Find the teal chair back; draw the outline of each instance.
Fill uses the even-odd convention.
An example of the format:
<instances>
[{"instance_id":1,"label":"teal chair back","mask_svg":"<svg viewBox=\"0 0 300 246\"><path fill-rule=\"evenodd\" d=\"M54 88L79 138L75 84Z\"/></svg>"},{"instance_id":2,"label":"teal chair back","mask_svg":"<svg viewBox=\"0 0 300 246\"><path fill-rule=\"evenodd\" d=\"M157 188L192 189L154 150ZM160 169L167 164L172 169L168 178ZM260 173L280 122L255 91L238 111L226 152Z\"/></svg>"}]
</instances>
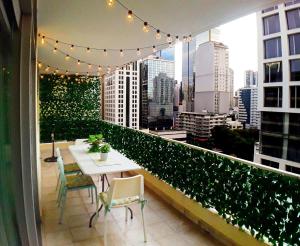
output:
<instances>
[{"instance_id":1,"label":"teal chair back","mask_svg":"<svg viewBox=\"0 0 300 246\"><path fill-rule=\"evenodd\" d=\"M60 177L63 187L66 183L66 179L64 171L64 164L61 156L60 155L57 159L58 166L59 166Z\"/></svg>"}]
</instances>

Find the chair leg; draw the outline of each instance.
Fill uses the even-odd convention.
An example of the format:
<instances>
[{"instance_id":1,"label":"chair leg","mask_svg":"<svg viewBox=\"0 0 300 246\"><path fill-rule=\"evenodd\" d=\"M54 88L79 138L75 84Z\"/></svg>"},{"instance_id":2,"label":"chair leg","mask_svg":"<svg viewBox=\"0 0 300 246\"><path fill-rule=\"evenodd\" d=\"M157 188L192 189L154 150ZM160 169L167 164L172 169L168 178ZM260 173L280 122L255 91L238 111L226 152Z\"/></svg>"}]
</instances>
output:
<instances>
[{"instance_id":1,"label":"chair leg","mask_svg":"<svg viewBox=\"0 0 300 246\"><path fill-rule=\"evenodd\" d=\"M92 200L92 204L94 204L94 194L92 188L89 188L90 190Z\"/></svg>"},{"instance_id":2,"label":"chair leg","mask_svg":"<svg viewBox=\"0 0 300 246\"><path fill-rule=\"evenodd\" d=\"M59 191L57 199L57 205L59 208L61 201L63 187L61 182L60 181Z\"/></svg>"},{"instance_id":3,"label":"chair leg","mask_svg":"<svg viewBox=\"0 0 300 246\"><path fill-rule=\"evenodd\" d=\"M56 189L57 190L58 189L60 181L60 172L59 174L57 182Z\"/></svg>"},{"instance_id":4,"label":"chair leg","mask_svg":"<svg viewBox=\"0 0 300 246\"><path fill-rule=\"evenodd\" d=\"M105 207L104 212L104 246L105 246L109 245L107 243L107 216L108 212Z\"/></svg>"},{"instance_id":5,"label":"chair leg","mask_svg":"<svg viewBox=\"0 0 300 246\"><path fill-rule=\"evenodd\" d=\"M128 220L128 208L129 207L125 206L125 222L129 221Z\"/></svg>"},{"instance_id":6,"label":"chair leg","mask_svg":"<svg viewBox=\"0 0 300 246\"><path fill-rule=\"evenodd\" d=\"M143 210L144 208L144 204L141 205L142 220L143 226L144 238L144 242L147 242L146 230L145 229L144 214Z\"/></svg>"},{"instance_id":7,"label":"chair leg","mask_svg":"<svg viewBox=\"0 0 300 246\"><path fill-rule=\"evenodd\" d=\"M89 198L91 194L90 193L90 188L88 188L88 196Z\"/></svg>"},{"instance_id":8,"label":"chair leg","mask_svg":"<svg viewBox=\"0 0 300 246\"><path fill-rule=\"evenodd\" d=\"M63 216L64 209L67 196L67 191L65 188L62 192L61 205L60 216L59 220L59 224L62 224Z\"/></svg>"}]
</instances>

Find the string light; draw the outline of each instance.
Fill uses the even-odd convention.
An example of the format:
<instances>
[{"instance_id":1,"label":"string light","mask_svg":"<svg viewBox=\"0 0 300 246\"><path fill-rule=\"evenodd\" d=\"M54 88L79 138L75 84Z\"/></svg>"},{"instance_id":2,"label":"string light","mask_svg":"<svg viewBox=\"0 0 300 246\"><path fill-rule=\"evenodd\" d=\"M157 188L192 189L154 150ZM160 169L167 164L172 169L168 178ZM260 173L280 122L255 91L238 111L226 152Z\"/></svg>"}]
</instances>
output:
<instances>
[{"instance_id":1,"label":"string light","mask_svg":"<svg viewBox=\"0 0 300 246\"><path fill-rule=\"evenodd\" d=\"M70 50L73 50L74 49L74 45L73 44L70 46Z\"/></svg>"},{"instance_id":2,"label":"string light","mask_svg":"<svg viewBox=\"0 0 300 246\"><path fill-rule=\"evenodd\" d=\"M187 37L185 36L183 36L183 42L186 43L187 41Z\"/></svg>"},{"instance_id":3,"label":"string light","mask_svg":"<svg viewBox=\"0 0 300 246\"><path fill-rule=\"evenodd\" d=\"M100 70L101 72L102 68L99 64L98 69L99 72Z\"/></svg>"},{"instance_id":4,"label":"string light","mask_svg":"<svg viewBox=\"0 0 300 246\"><path fill-rule=\"evenodd\" d=\"M190 34L189 37L187 39L188 42L191 42L192 40L192 36Z\"/></svg>"},{"instance_id":5,"label":"string light","mask_svg":"<svg viewBox=\"0 0 300 246\"><path fill-rule=\"evenodd\" d=\"M179 40L179 36L176 36L176 41L178 44Z\"/></svg>"},{"instance_id":6,"label":"string light","mask_svg":"<svg viewBox=\"0 0 300 246\"><path fill-rule=\"evenodd\" d=\"M71 57L67 54L65 57L65 59L67 62L70 58Z\"/></svg>"},{"instance_id":7,"label":"string light","mask_svg":"<svg viewBox=\"0 0 300 246\"><path fill-rule=\"evenodd\" d=\"M79 74L80 73L76 72L75 75L78 76Z\"/></svg>"},{"instance_id":8,"label":"string light","mask_svg":"<svg viewBox=\"0 0 300 246\"><path fill-rule=\"evenodd\" d=\"M42 68L42 63L40 61L38 64L39 69L40 68Z\"/></svg>"},{"instance_id":9,"label":"string light","mask_svg":"<svg viewBox=\"0 0 300 246\"><path fill-rule=\"evenodd\" d=\"M53 52L54 53L56 54L57 53L57 49L58 48L54 47Z\"/></svg>"},{"instance_id":10,"label":"string light","mask_svg":"<svg viewBox=\"0 0 300 246\"><path fill-rule=\"evenodd\" d=\"M59 41L57 40L56 39L55 46L58 46Z\"/></svg>"},{"instance_id":11,"label":"string light","mask_svg":"<svg viewBox=\"0 0 300 246\"><path fill-rule=\"evenodd\" d=\"M156 39L158 40L162 39L161 38L160 30L156 30Z\"/></svg>"},{"instance_id":12,"label":"string light","mask_svg":"<svg viewBox=\"0 0 300 246\"><path fill-rule=\"evenodd\" d=\"M81 63L79 59L77 62L77 65L80 65Z\"/></svg>"},{"instance_id":13,"label":"string light","mask_svg":"<svg viewBox=\"0 0 300 246\"><path fill-rule=\"evenodd\" d=\"M89 47L88 46L86 50L89 54L91 51Z\"/></svg>"},{"instance_id":14,"label":"string light","mask_svg":"<svg viewBox=\"0 0 300 246\"><path fill-rule=\"evenodd\" d=\"M88 68L91 69L92 67L92 65L90 64L88 64Z\"/></svg>"},{"instance_id":15,"label":"string light","mask_svg":"<svg viewBox=\"0 0 300 246\"><path fill-rule=\"evenodd\" d=\"M42 36L41 43L42 44L46 43L45 42L45 36Z\"/></svg>"},{"instance_id":16,"label":"string light","mask_svg":"<svg viewBox=\"0 0 300 246\"><path fill-rule=\"evenodd\" d=\"M133 12L130 10L128 10L127 18L129 21L130 23L133 19Z\"/></svg>"},{"instance_id":17,"label":"string light","mask_svg":"<svg viewBox=\"0 0 300 246\"><path fill-rule=\"evenodd\" d=\"M153 53L156 53L157 51L156 46L153 46L152 49Z\"/></svg>"},{"instance_id":18,"label":"string light","mask_svg":"<svg viewBox=\"0 0 300 246\"><path fill-rule=\"evenodd\" d=\"M123 57L124 55L122 48L120 51L120 56Z\"/></svg>"},{"instance_id":19,"label":"string light","mask_svg":"<svg viewBox=\"0 0 300 246\"><path fill-rule=\"evenodd\" d=\"M42 75L40 75L40 78L43 79L45 77Z\"/></svg>"},{"instance_id":20,"label":"string light","mask_svg":"<svg viewBox=\"0 0 300 246\"><path fill-rule=\"evenodd\" d=\"M114 0L108 0L108 6L111 7L114 5Z\"/></svg>"},{"instance_id":21,"label":"string light","mask_svg":"<svg viewBox=\"0 0 300 246\"><path fill-rule=\"evenodd\" d=\"M172 49L172 42L170 42L168 44L170 49L171 47Z\"/></svg>"},{"instance_id":22,"label":"string light","mask_svg":"<svg viewBox=\"0 0 300 246\"><path fill-rule=\"evenodd\" d=\"M46 72L48 72L50 68L48 65L45 69Z\"/></svg>"},{"instance_id":23,"label":"string light","mask_svg":"<svg viewBox=\"0 0 300 246\"><path fill-rule=\"evenodd\" d=\"M172 38L170 34L167 34L167 40L168 44L170 42L172 42Z\"/></svg>"},{"instance_id":24,"label":"string light","mask_svg":"<svg viewBox=\"0 0 300 246\"><path fill-rule=\"evenodd\" d=\"M141 52L139 48L137 48L137 56L140 56L141 54Z\"/></svg>"},{"instance_id":25,"label":"string light","mask_svg":"<svg viewBox=\"0 0 300 246\"><path fill-rule=\"evenodd\" d=\"M58 67L55 71L55 73L58 73L59 71Z\"/></svg>"},{"instance_id":26,"label":"string light","mask_svg":"<svg viewBox=\"0 0 300 246\"><path fill-rule=\"evenodd\" d=\"M68 69L67 71L66 69L66 75L70 74L69 73Z\"/></svg>"},{"instance_id":27,"label":"string light","mask_svg":"<svg viewBox=\"0 0 300 246\"><path fill-rule=\"evenodd\" d=\"M86 74L88 77L90 75L88 71Z\"/></svg>"},{"instance_id":28,"label":"string light","mask_svg":"<svg viewBox=\"0 0 300 246\"><path fill-rule=\"evenodd\" d=\"M148 23L149 22L144 22L143 30L145 33L149 32Z\"/></svg>"},{"instance_id":29,"label":"string light","mask_svg":"<svg viewBox=\"0 0 300 246\"><path fill-rule=\"evenodd\" d=\"M102 50L104 51L104 56L107 56L108 54L106 49Z\"/></svg>"}]
</instances>

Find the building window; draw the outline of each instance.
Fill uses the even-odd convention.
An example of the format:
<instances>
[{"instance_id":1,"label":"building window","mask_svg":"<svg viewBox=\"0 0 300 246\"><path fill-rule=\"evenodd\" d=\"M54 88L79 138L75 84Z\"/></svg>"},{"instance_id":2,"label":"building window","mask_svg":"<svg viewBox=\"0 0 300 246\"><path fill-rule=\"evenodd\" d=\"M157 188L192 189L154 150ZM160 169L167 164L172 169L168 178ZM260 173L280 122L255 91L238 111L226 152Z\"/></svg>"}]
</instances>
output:
<instances>
[{"instance_id":1,"label":"building window","mask_svg":"<svg viewBox=\"0 0 300 246\"><path fill-rule=\"evenodd\" d=\"M289 139L288 142L288 146L287 151L288 149L287 155L287 159L291 161L298 162L300 162L300 147L299 149L300 143L300 138L296 140L293 139Z\"/></svg>"},{"instance_id":2,"label":"building window","mask_svg":"<svg viewBox=\"0 0 300 246\"><path fill-rule=\"evenodd\" d=\"M300 33L296 33L298 34L289 35L289 51L290 55L293 55L300 54Z\"/></svg>"},{"instance_id":3,"label":"building window","mask_svg":"<svg viewBox=\"0 0 300 246\"><path fill-rule=\"evenodd\" d=\"M283 138L279 136L273 136L262 134L261 137L261 148L262 154L271 156L279 158L282 158L283 140Z\"/></svg>"},{"instance_id":4,"label":"building window","mask_svg":"<svg viewBox=\"0 0 300 246\"><path fill-rule=\"evenodd\" d=\"M264 107L282 107L282 87L265 87L264 90Z\"/></svg>"},{"instance_id":5,"label":"building window","mask_svg":"<svg viewBox=\"0 0 300 246\"><path fill-rule=\"evenodd\" d=\"M288 165L286 165L286 171L295 173L300 175L300 167L296 167Z\"/></svg>"},{"instance_id":6,"label":"building window","mask_svg":"<svg viewBox=\"0 0 300 246\"><path fill-rule=\"evenodd\" d=\"M280 26L279 15L277 14L269 16L263 18L264 34L265 35L267 35L275 33L280 32Z\"/></svg>"},{"instance_id":7,"label":"building window","mask_svg":"<svg viewBox=\"0 0 300 246\"><path fill-rule=\"evenodd\" d=\"M262 132L277 133L282 134L283 132L283 127L284 115L283 113L273 112L262 112L261 119L261 130Z\"/></svg>"},{"instance_id":8,"label":"building window","mask_svg":"<svg viewBox=\"0 0 300 246\"><path fill-rule=\"evenodd\" d=\"M300 0L287 0L289 1L285 1L285 5L286 7L289 6L300 3Z\"/></svg>"},{"instance_id":9,"label":"building window","mask_svg":"<svg viewBox=\"0 0 300 246\"><path fill-rule=\"evenodd\" d=\"M265 72L264 81L265 83L276 82L282 82L282 62L271 62L273 63L268 63L264 64L264 74Z\"/></svg>"},{"instance_id":10,"label":"building window","mask_svg":"<svg viewBox=\"0 0 300 246\"><path fill-rule=\"evenodd\" d=\"M300 81L300 59L296 59L294 60L290 60L290 80L293 81Z\"/></svg>"},{"instance_id":11,"label":"building window","mask_svg":"<svg viewBox=\"0 0 300 246\"><path fill-rule=\"evenodd\" d=\"M297 8L286 12L288 25L288 29L290 29L299 28L300 26L300 8Z\"/></svg>"},{"instance_id":12,"label":"building window","mask_svg":"<svg viewBox=\"0 0 300 246\"><path fill-rule=\"evenodd\" d=\"M265 13L278 9L278 8L277 4L276 6L273 6L262 10L262 13Z\"/></svg>"},{"instance_id":13,"label":"building window","mask_svg":"<svg viewBox=\"0 0 300 246\"><path fill-rule=\"evenodd\" d=\"M290 86L290 107L293 108L300 108L300 86Z\"/></svg>"},{"instance_id":14,"label":"building window","mask_svg":"<svg viewBox=\"0 0 300 246\"><path fill-rule=\"evenodd\" d=\"M300 114L296 114L293 113L289 114L289 136L292 136L294 138L300 138Z\"/></svg>"},{"instance_id":15,"label":"building window","mask_svg":"<svg viewBox=\"0 0 300 246\"><path fill-rule=\"evenodd\" d=\"M261 159L261 164L275 168L279 169L277 168L279 168L279 163L277 162L272 161L264 159Z\"/></svg>"},{"instance_id":16,"label":"building window","mask_svg":"<svg viewBox=\"0 0 300 246\"><path fill-rule=\"evenodd\" d=\"M273 58L277 57L281 57L282 56L281 45L281 38L279 37L280 38L275 38L266 40L264 41L265 53L265 59Z\"/></svg>"}]
</instances>

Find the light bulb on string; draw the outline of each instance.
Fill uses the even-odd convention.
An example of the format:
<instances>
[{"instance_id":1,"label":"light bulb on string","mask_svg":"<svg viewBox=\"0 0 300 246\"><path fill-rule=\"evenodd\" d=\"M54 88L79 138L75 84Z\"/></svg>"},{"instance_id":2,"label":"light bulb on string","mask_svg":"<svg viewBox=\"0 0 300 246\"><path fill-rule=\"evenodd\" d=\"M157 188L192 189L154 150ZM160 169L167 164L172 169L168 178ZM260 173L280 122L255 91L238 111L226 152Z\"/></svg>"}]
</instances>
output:
<instances>
[{"instance_id":1,"label":"light bulb on string","mask_svg":"<svg viewBox=\"0 0 300 246\"><path fill-rule=\"evenodd\" d=\"M58 48L54 47L53 52L55 55L57 53L57 49Z\"/></svg>"},{"instance_id":2,"label":"light bulb on string","mask_svg":"<svg viewBox=\"0 0 300 246\"><path fill-rule=\"evenodd\" d=\"M48 65L45 69L46 72L48 72L50 68Z\"/></svg>"},{"instance_id":3,"label":"light bulb on string","mask_svg":"<svg viewBox=\"0 0 300 246\"><path fill-rule=\"evenodd\" d=\"M92 65L90 64L88 64L88 68L91 69L92 67Z\"/></svg>"},{"instance_id":4,"label":"light bulb on string","mask_svg":"<svg viewBox=\"0 0 300 246\"><path fill-rule=\"evenodd\" d=\"M170 49L171 47L172 49L172 42L170 42L168 44Z\"/></svg>"},{"instance_id":5,"label":"light bulb on string","mask_svg":"<svg viewBox=\"0 0 300 246\"><path fill-rule=\"evenodd\" d=\"M186 43L187 41L187 37L185 36L183 36L183 42Z\"/></svg>"},{"instance_id":6,"label":"light bulb on string","mask_svg":"<svg viewBox=\"0 0 300 246\"><path fill-rule=\"evenodd\" d=\"M133 14L132 10L128 10L128 13L127 18L130 23L133 19Z\"/></svg>"},{"instance_id":7,"label":"light bulb on string","mask_svg":"<svg viewBox=\"0 0 300 246\"><path fill-rule=\"evenodd\" d=\"M76 72L75 75L78 76L79 74L80 73Z\"/></svg>"},{"instance_id":8,"label":"light bulb on string","mask_svg":"<svg viewBox=\"0 0 300 246\"><path fill-rule=\"evenodd\" d=\"M179 36L176 36L176 42L177 44L180 40L179 41Z\"/></svg>"},{"instance_id":9,"label":"light bulb on string","mask_svg":"<svg viewBox=\"0 0 300 246\"><path fill-rule=\"evenodd\" d=\"M156 30L156 38L157 40L161 39L161 37L160 30Z\"/></svg>"},{"instance_id":10,"label":"light bulb on string","mask_svg":"<svg viewBox=\"0 0 300 246\"><path fill-rule=\"evenodd\" d=\"M153 53L156 53L157 51L156 46L153 46L152 49Z\"/></svg>"},{"instance_id":11,"label":"light bulb on string","mask_svg":"<svg viewBox=\"0 0 300 246\"><path fill-rule=\"evenodd\" d=\"M44 77L44 75L40 75L40 78L43 79Z\"/></svg>"},{"instance_id":12,"label":"light bulb on string","mask_svg":"<svg viewBox=\"0 0 300 246\"><path fill-rule=\"evenodd\" d=\"M72 45L74 44L70 45L70 50L73 50L74 49L74 45Z\"/></svg>"},{"instance_id":13,"label":"light bulb on string","mask_svg":"<svg viewBox=\"0 0 300 246\"><path fill-rule=\"evenodd\" d=\"M143 29L144 32L147 33L149 32L148 22L144 22Z\"/></svg>"},{"instance_id":14,"label":"light bulb on string","mask_svg":"<svg viewBox=\"0 0 300 246\"><path fill-rule=\"evenodd\" d=\"M65 59L67 62L70 58L71 57L67 54L65 57Z\"/></svg>"},{"instance_id":15,"label":"light bulb on string","mask_svg":"<svg viewBox=\"0 0 300 246\"><path fill-rule=\"evenodd\" d=\"M120 56L123 57L124 55L124 53L122 49L120 51Z\"/></svg>"},{"instance_id":16,"label":"light bulb on string","mask_svg":"<svg viewBox=\"0 0 300 246\"><path fill-rule=\"evenodd\" d=\"M172 38L170 34L167 34L167 40L168 44L170 42L172 42Z\"/></svg>"},{"instance_id":17,"label":"light bulb on string","mask_svg":"<svg viewBox=\"0 0 300 246\"><path fill-rule=\"evenodd\" d=\"M58 46L59 41L57 40L56 39L55 46Z\"/></svg>"},{"instance_id":18,"label":"light bulb on string","mask_svg":"<svg viewBox=\"0 0 300 246\"><path fill-rule=\"evenodd\" d=\"M59 77L64 78L64 74L60 74L62 75Z\"/></svg>"},{"instance_id":19,"label":"light bulb on string","mask_svg":"<svg viewBox=\"0 0 300 246\"><path fill-rule=\"evenodd\" d=\"M56 72L54 70L53 75L56 75Z\"/></svg>"},{"instance_id":20,"label":"light bulb on string","mask_svg":"<svg viewBox=\"0 0 300 246\"><path fill-rule=\"evenodd\" d=\"M192 40L192 36L190 34L187 39L187 42L191 42Z\"/></svg>"},{"instance_id":21,"label":"light bulb on string","mask_svg":"<svg viewBox=\"0 0 300 246\"><path fill-rule=\"evenodd\" d=\"M38 62L38 67L41 68L42 68L42 63L40 62Z\"/></svg>"},{"instance_id":22,"label":"light bulb on string","mask_svg":"<svg viewBox=\"0 0 300 246\"><path fill-rule=\"evenodd\" d=\"M69 73L69 71L67 69L65 73L67 76Z\"/></svg>"},{"instance_id":23,"label":"light bulb on string","mask_svg":"<svg viewBox=\"0 0 300 246\"><path fill-rule=\"evenodd\" d=\"M104 52L104 56L107 56L108 54L106 49L104 49L103 52Z\"/></svg>"},{"instance_id":24,"label":"light bulb on string","mask_svg":"<svg viewBox=\"0 0 300 246\"><path fill-rule=\"evenodd\" d=\"M114 4L114 0L108 0L107 3L109 7L112 7Z\"/></svg>"},{"instance_id":25,"label":"light bulb on string","mask_svg":"<svg viewBox=\"0 0 300 246\"><path fill-rule=\"evenodd\" d=\"M141 52L139 48L137 48L137 56L140 56L141 54Z\"/></svg>"},{"instance_id":26,"label":"light bulb on string","mask_svg":"<svg viewBox=\"0 0 300 246\"><path fill-rule=\"evenodd\" d=\"M42 36L41 43L42 44L46 43L45 42L45 36Z\"/></svg>"},{"instance_id":27,"label":"light bulb on string","mask_svg":"<svg viewBox=\"0 0 300 246\"><path fill-rule=\"evenodd\" d=\"M77 62L77 65L80 65L81 63L81 61L79 59Z\"/></svg>"},{"instance_id":28,"label":"light bulb on string","mask_svg":"<svg viewBox=\"0 0 300 246\"><path fill-rule=\"evenodd\" d=\"M59 73L59 69L57 68L55 71L55 73Z\"/></svg>"},{"instance_id":29,"label":"light bulb on string","mask_svg":"<svg viewBox=\"0 0 300 246\"><path fill-rule=\"evenodd\" d=\"M101 72L102 68L99 64L98 69L99 72L100 70Z\"/></svg>"},{"instance_id":30,"label":"light bulb on string","mask_svg":"<svg viewBox=\"0 0 300 246\"><path fill-rule=\"evenodd\" d=\"M89 52L90 54L91 50L88 46L86 50L88 54Z\"/></svg>"},{"instance_id":31,"label":"light bulb on string","mask_svg":"<svg viewBox=\"0 0 300 246\"><path fill-rule=\"evenodd\" d=\"M88 77L90 75L88 71L86 74Z\"/></svg>"}]
</instances>

